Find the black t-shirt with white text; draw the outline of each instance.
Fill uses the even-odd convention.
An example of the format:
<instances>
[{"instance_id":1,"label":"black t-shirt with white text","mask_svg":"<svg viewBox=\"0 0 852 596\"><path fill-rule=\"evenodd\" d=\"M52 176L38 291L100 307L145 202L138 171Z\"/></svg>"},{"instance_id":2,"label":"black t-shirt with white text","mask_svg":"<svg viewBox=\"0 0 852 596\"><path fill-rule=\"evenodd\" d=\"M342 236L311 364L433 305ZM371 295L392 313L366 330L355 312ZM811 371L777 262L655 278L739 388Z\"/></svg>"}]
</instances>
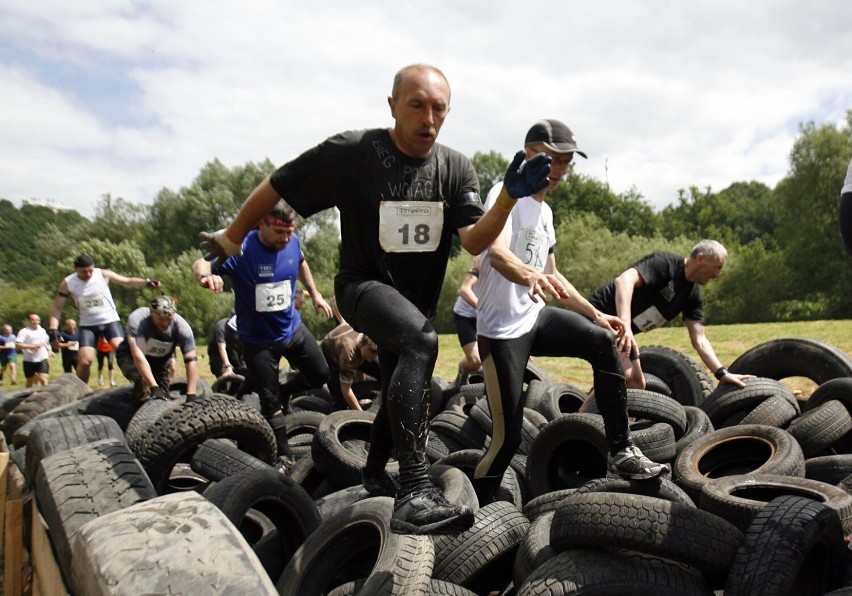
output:
<instances>
[{"instance_id":1,"label":"black t-shirt with white text","mask_svg":"<svg viewBox=\"0 0 852 596\"><path fill-rule=\"evenodd\" d=\"M666 252L657 252L645 256L633 265L645 282L644 286L634 288L631 304L632 328L634 334L660 327L681 313L684 318L704 323L703 300L698 284L688 281L685 276L684 257ZM598 289L589 297L589 301L597 308L607 314L616 315L615 281L611 280Z\"/></svg>"},{"instance_id":2,"label":"black t-shirt with white text","mask_svg":"<svg viewBox=\"0 0 852 596\"><path fill-rule=\"evenodd\" d=\"M394 287L428 317L434 316L452 244L452 236L458 228L475 223L484 212L479 193L478 178L469 160L461 153L436 143L429 157L422 159L409 157L398 150L386 128L344 132L332 137L276 170L269 179L273 187L303 218L333 206L340 210L341 231L340 268L334 284L336 288L368 280L375 280ZM417 205L405 205L399 202L411 202Z\"/></svg>"}]
</instances>

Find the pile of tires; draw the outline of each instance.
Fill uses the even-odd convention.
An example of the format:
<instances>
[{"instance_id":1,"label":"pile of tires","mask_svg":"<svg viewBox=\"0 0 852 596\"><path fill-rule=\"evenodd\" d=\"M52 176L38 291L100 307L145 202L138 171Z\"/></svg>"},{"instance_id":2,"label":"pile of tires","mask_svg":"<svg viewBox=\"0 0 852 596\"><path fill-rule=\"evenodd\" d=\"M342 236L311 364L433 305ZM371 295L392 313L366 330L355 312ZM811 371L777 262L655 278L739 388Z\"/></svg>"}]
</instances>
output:
<instances>
[{"instance_id":1,"label":"pile of tires","mask_svg":"<svg viewBox=\"0 0 852 596\"><path fill-rule=\"evenodd\" d=\"M660 345L642 349L648 388L627 391L633 438L650 458L669 464L671 475L639 482L606 476L606 429L592 399L581 388L554 382L532 364L527 370L522 444L504 475L496 502L479 503L469 478L491 439L491 418L483 383L452 387L437 377L431 384L431 423L427 445L431 478L451 500L473 508L476 522L468 532L445 536L394 535L389 528L393 499L369 496L359 482L379 397L375 386L362 387L367 412L339 411L321 392L293 400L287 423L296 464L287 476L276 469L274 437L251 399L236 399L223 381L192 401L177 393L171 399L132 406L126 387L92 393L65 379L37 392L0 395L1 426L49 528L56 556L69 589L78 594L198 593L307 594L649 594L816 594L852 592L852 554L845 543L852 530L852 360L832 346L809 339L784 339L762 344L744 353L728 368L753 375L744 388L715 384L707 371L686 356ZM809 377L818 387L807 400L797 399L782 381L789 377ZM52 392L58 403L29 415L47 402Z\"/></svg>"}]
</instances>

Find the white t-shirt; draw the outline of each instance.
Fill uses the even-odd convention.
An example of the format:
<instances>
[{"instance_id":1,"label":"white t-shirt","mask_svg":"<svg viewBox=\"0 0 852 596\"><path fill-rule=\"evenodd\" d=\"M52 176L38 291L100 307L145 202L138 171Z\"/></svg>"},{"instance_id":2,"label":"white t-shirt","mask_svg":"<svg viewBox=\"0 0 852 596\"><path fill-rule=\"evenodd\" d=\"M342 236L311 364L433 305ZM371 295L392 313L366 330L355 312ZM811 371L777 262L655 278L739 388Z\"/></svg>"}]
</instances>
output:
<instances>
[{"instance_id":1,"label":"white t-shirt","mask_svg":"<svg viewBox=\"0 0 852 596\"><path fill-rule=\"evenodd\" d=\"M16 339L17 344L41 344L39 348L35 349L25 349L18 346L18 350L22 353L24 362L40 362L47 359L49 355L47 348L49 344L49 337L46 331L43 327L39 326L36 330L29 327L22 328L19 332Z\"/></svg>"},{"instance_id":2,"label":"white t-shirt","mask_svg":"<svg viewBox=\"0 0 852 596\"><path fill-rule=\"evenodd\" d=\"M87 281L81 280L75 272L64 278L69 292L74 299L78 307L80 315L79 327L86 327L99 326L120 320L107 281L100 268L94 268L91 278Z\"/></svg>"},{"instance_id":3,"label":"white t-shirt","mask_svg":"<svg viewBox=\"0 0 852 596\"><path fill-rule=\"evenodd\" d=\"M529 288L510 281L491 266L491 251L490 247L481 254L480 275L477 287L478 301L477 314L477 334L494 339L507 339L519 337L530 331L544 305L544 301L533 302L528 295ZM556 242L551 208L543 201L538 201L530 196L519 199L509 216L505 225L511 231L510 248L520 260L538 270L543 271L550 251ZM503 183L499 183L490 190L485 203L486 210L492 208Z\"/></svg>"},{"instance_id":4,"label":"white t-shirt","mask_svg":"<svg viewBox=\"0 0 852 596\"><path fill-rule=\"evenodd\" d=\"M850 162L844 184L841 191L841 195L847 193L852 192L852 160Z\"/></svg>"}]
</instances>

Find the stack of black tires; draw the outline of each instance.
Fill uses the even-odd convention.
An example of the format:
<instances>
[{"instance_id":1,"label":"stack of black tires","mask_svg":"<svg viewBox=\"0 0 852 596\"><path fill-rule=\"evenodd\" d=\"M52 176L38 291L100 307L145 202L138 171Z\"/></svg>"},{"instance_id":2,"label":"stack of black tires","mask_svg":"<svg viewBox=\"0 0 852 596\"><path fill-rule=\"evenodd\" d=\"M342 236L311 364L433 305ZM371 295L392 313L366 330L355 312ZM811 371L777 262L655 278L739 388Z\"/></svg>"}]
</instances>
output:
<instances>
[{"instance_id":1,"label":"stack of black tires","mask_svg":"<svg viewBox=\"0 0 852 596\"><path fill-rule=\"evenodd\" d=\"M74 594L442 594L593 594L690 595L852 594L852 554L845 543L852 529L852 360L834 347L816 340L793 338L770 341L745 351L728 369L756 375L742 388L716 384L705 369L679 352L659 345L642 348L648 388L629 391L628 407L635 441L650 458L670 464L671 476L642 482L606 476L606 439L594 401L582 388L552 381L532 363L527 370L522 444L505 474L497 502L479 503L469 479L490 438L491 420L483 383L477 376L460 388L435 378L431 385L430 476L452 501L466 503L477 513L474 528L462 534L430 537L392 534L388 526L394 500L367 495L360 483L374 412L381 398L374 381L355 385L366 412L337 410L327 392L315 391L292 399L287 429L297 462L288 477L277 470L273 431L257 410L256 396L233 397L240 383L223 378L188 402L178 382L170 398L133 405L129 386L95 392L69 374L43 388L0 393L0 428L47 524L65 583ZM807 399L793 394L783 380L795 377L807 378L817 387Z\"/></svg>"}]
</instances>

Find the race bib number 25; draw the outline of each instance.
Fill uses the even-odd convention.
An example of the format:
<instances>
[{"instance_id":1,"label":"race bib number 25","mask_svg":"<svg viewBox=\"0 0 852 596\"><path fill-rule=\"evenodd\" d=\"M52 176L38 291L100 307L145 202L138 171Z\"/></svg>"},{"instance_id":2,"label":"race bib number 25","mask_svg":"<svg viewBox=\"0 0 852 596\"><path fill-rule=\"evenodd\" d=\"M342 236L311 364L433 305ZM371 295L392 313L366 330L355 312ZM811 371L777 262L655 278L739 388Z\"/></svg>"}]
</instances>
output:
<instances>
[{"instance_id":1,"label":"race bib number 25","mask_svg":"<svg viewBox=\"0 0 852 596\"><path fill-rule=\"evenodd\" d=\"M255 307L257 312L276 312L285 310L289 308L291 303L291 282L288 280L278 282L262 283L255 285Z\"/></svg>"},{"instance_id":2,"label":"race bib number 25","mask_svg":"<svg viewBox=\"0 0 852 596\"><path fill-rule=\"evenodd\" d=\"M443 203L431 202L382 201L380 205L380 227L379 238L382 249L386 252L428 252L435 251L439 245L443 228Z\"/></svg>"}]
</instances>

